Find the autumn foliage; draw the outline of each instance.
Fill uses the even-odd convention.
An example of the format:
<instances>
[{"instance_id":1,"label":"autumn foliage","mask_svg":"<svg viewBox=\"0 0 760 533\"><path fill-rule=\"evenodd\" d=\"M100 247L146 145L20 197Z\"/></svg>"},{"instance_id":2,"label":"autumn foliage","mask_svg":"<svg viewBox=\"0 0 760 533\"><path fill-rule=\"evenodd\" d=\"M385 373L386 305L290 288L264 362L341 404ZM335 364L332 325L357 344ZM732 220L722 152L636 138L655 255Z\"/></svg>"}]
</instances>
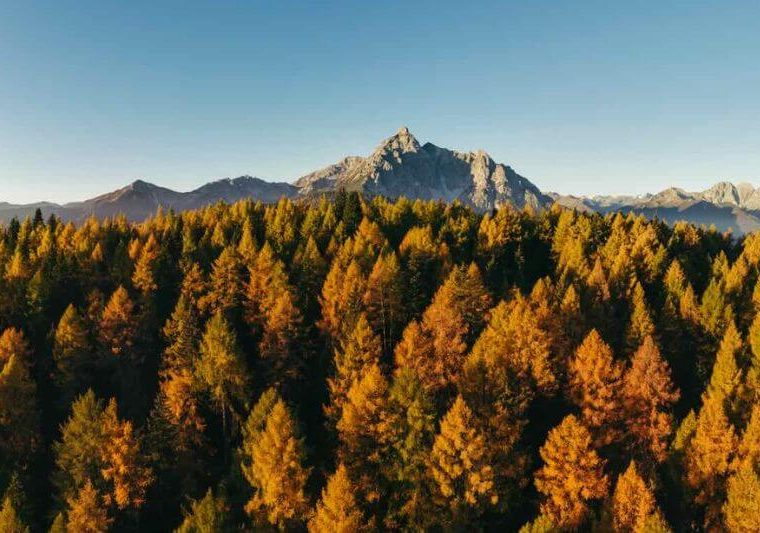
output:
<instances>
[{"instance_id":1,"label":"autumn foliage","mask_svg":"<svg viewBox=\"0 0 760 533\"><path fill-rule=\"evenodd\" d=\"M141 224L121 218L67 222L39 217L0 225L0 530L5 531L393 531L612 531L619 532L716 531L745 532L760 530L760 238L755 234L741 238L682 223L670 225L624 213L588 214L555 207L538 212L505 207L483 215L457 203L371 197L343 191L314 201L220 204L180 214L162 210Z\"/></svg>"}]
</instances>

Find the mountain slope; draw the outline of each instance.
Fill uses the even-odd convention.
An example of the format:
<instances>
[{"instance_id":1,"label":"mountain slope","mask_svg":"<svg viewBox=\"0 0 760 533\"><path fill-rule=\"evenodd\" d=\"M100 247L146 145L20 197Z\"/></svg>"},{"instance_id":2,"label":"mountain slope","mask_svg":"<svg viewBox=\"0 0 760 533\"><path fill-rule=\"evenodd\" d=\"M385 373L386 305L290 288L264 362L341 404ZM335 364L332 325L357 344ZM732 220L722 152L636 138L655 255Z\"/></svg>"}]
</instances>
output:
<instances>
[{"instance_id":1,"label":"mountain slope","mask_svg":"<svg viewBox=\"0 0 760 533\"><path fill-rule=\"evenodd\" d=\"M714 226L720 231L730 231L738 235L760 230L760 189L745 183L735 185L729 182L720 182L705 191L690 192L677 188L668 188L658 193L639 196L605 196L583 197L553 195L554 200L560 205L581 210L591 210L603 213L616 211L638 213L650 218L656 217L670 223L683 220L697 225Z\"/></svg>"},{"instance_id":2,"label":"mountain slope","mask_svg":"<svg viewBox=\"0 0 760 533\"><path fill-rule=\"evenodd\" d=\"M325 168L302 177L295 182L304 195L343 188L350 191L359 191L369 195L383 195L393 198L401 196L424 199L458 200L481 211L493 209L505 205L540 208L550 204L551 200L527 179L519 175L511 167L496 163L484 152L459 152L439 147L430 143L422 145L404 126L398 132L381 143L371 155L365 158L351 157Z\"/></svg>"}]
</instances>

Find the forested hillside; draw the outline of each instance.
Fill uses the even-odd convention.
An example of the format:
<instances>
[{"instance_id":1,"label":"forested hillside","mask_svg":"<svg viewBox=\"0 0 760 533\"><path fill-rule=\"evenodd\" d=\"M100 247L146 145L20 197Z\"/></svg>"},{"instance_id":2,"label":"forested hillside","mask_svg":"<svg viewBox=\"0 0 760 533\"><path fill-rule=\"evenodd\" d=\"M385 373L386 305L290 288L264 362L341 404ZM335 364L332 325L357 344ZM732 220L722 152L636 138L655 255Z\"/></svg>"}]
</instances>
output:
<instances>
[{"instance_id":1,"label":"forested hillside","mask_svg":"<svg viewBox=\"0 0 760 533\"><path fill-rule=\"evenodd\" d=\"M760 235L740 240L685 224L670 226L635 216L584 214L556 208L538 213L507 208L483 215L457 204L372 198L340 192L333 201L219 204L179 215L164 212L139 225L120 219L71 224L39 216L0 228L0 531L214 531L269 530L336 532L391 530L610 531L759 531L760 523Z\"/></svg>"}]
</instances>

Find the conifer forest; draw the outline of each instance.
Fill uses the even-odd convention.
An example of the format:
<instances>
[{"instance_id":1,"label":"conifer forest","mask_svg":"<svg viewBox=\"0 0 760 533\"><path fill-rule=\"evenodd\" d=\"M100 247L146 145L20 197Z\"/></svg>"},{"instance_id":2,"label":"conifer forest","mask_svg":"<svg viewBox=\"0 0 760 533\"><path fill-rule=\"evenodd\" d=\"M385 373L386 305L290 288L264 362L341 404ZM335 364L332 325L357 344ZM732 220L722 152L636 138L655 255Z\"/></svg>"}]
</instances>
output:
<instances>
[{"instance_id":1,"label":"conifer forest","mask_svg":"<svg viewBox=\"0 0 760 533\"><path fill-rule=\"evenodd\" d=\"M555 206L538 212L507 207L481 214L457 203L384 199L340 191L331 198L218 204L179 214L164 210L140 224L121 217L74 223L38 215L0 226L0 532L285 531L336 533L384 531L655 532L705 531L760 532L760 235L735 236L683 223L670 225L636 215L583 213Z\"/></svg>"}]
</instances>

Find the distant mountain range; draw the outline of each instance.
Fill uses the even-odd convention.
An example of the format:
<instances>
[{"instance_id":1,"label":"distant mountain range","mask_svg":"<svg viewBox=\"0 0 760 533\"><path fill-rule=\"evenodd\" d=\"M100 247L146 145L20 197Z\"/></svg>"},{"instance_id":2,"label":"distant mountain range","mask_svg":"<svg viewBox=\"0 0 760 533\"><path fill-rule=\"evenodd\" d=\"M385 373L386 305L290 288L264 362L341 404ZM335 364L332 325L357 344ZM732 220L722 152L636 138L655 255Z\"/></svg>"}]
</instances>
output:
<instances>
[{"instance_id":1,"label":"distant mountain range","mask_svg":"<svg viewBox=\"0 0 760 533\"><path fill-rule=\"evenodd\" d=\"M431 143L420 144L405 126L384 141L367 157L351 156L301 177L293 183L271 182L249 176L213 181L189 192L178 192L139 180L121 189L87 200L59 205L48 202L21 205L0 203L0 220L7 221L14 217L25 218L39 208L45 216L55 214L65 220L80 221L92 215L101 218L124 214L129 220L140 221L155 213L160 206L180 211L199 208L220 201L233 202L247 198L273 203L282 197L307 198L323 194L332 194L338 190L358 191L370 196L377 195L451 201L457 200L482 212L505 206L543 208L555 203L571 208L604 213L613 211L634 212L672 222L683 220L700 225L713 225L722 232L731 229L736 235L760 230L760 190L748 184L719 183L706 191L690 192L675 188L641 196L603 196L583 197L545 193L510 167L496 162L485 151L461 152L439 147Z\"/></svg>"},{"instance_id":2,"label":"distant mountain range","mask_svg":"<svg viewBox=\"0 0 760 533\"><path fill-rule=\"evenodd\" d=\"M697 225L714 226L721 231L731 230L734 234L739 235L760 230L760 189L746 183L734 184L727 182L720 182L706 190L699 192L690 192L677 188L668 188L658 193L639 196L601 196L585 197L550 195L555 202L566 207L587 211L606 213L615 211L640 213L649 218L658 218L668 223L672 223L683 220Z\"/></svg>"}]
</instances>

